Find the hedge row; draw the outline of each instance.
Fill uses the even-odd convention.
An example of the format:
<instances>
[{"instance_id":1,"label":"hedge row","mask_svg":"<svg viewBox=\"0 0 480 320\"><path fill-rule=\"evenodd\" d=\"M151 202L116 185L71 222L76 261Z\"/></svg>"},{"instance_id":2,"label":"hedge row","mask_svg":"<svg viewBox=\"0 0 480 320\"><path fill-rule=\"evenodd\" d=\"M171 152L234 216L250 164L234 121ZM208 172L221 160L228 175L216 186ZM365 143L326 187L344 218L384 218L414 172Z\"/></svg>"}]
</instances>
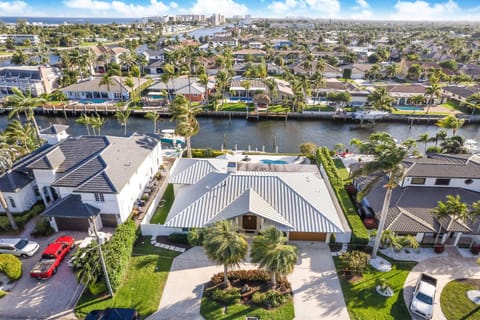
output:
<instances>
[{"instance_id":1,"label":"hedge row","mask_svg":"<svg viewBox=\"0 0 480 320\"><path fill-rule=\"evenodd\" d=\"M193 158L208 158L217 157L226 153L226 151L216 150L208 148L206 149L192 149L192 154Z\"/></svg>"},{"instance_id":2,"label":"hedge row","mask_svg":"<svg viewBox=\"0 0 480 320\"><path fill-rule=\"evenodd\" d=\"M352 237L351 242L357 244L367 244L369 239L368 232L357 213L355 207L352 203L350 198L333 160L330 151L327 147L322 147L317 150L316 156L318 164L322 164L329 178L331 185L335 192L340 205L349 224L352 231Z\"/></svg>"},{"instance_id":3,"label":"hedge row","mask_svg":"<svg viewBox=\"0 0 480 320\"><path fill-rule=\"evenodd\" d=\"M258 269L251 270L237 270L229 271L227 274L229 281L234 282L238 281L259 282L265 282L270 281L271 278L269 273L267 271ZM224 281L224 273L222 272L216 274L212 276L211 281L214 285L218 285Z\"/></svg>"},{"instance_id":4,"label":"hedge row","mask_svg":"<svg viewBox=\"0 0 480 320\"><path fill-rule=\"evenodd\" d=\"M8 254L0 254L0 272L5 274L9 279L13 280L17 280L21 277L22 273L22 264L19 258L15 257L14 255Z\"/></svg>"},{"instance_id":5,"label":"hedge row","mask_svg":"<svg viewBox=\"0 0 480 320\"><path fill-rule=\"evenodd\" d=\"M127 220L126 222L118 226L111 239L103 245L105 260L112 288L115 290L119 285L127 268L128 262L131 256L133 249L133 245L136 238L136 226L134 220Z\"/></svg>"},{"instance_id":6,"label":"hedge row","mask_svg":"<svg viewBox=\"0 0 480 320\"><path fill-rule=\"evenodd\" d=\"M24 226L30 219L44 211L44 207L43 203L39 202L38 201L31 209L26 211L21 214L14 214L14 218L17 224L20 228ZM9 221L5 213L0 213L0 232L4 232L11 231L12 229Z\"/></svg>"}]
</instances>

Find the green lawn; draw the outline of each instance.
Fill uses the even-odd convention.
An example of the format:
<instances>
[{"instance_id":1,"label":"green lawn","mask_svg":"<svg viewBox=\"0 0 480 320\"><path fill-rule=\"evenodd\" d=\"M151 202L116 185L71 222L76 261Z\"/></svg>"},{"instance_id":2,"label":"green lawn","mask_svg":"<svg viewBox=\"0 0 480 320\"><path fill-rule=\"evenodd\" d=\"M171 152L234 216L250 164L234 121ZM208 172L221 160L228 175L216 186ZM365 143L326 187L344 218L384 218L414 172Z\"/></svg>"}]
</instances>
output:
<instances>
[{"instance_id":1,"label":"green lawn","mask_svg":"<svg viewBox=\"0 0 480 320\"><path fill-rule=\"evenodd\" d=\"M346 183L352 182L351 181L350 174L343 164L343 163L340 158L339 160L338 158L333 160L337 169L339 175L342 180Z\"/></svg>"},{"instance_id":2,"label":"green lawn","mask_svg":"<svg viewBox=\"0 0 480 320\"><path fill-rule=\"evenodd\" d=\"M304 110L305 111L318 111L323 112L330 111L335 111L335 107L328 106L324 105L307 105Z\"/></svg>"},{"instance_id":3,"label":"green lawn","mask_svg":"<svg viewBox=\"0 0 480 320\"><path fill-rule=\"evenodd\" d=\"M442 116L446 116L451 114L447 112L437 112L431 111L434 109L430 109L430 112L428 113L425 111L416 111L400 110L396 110L392 111L392 114L397 115L425 115Z\"/></svg>"},{"instance_id":4,"label":"green lawn","mask_svg":"<svg viewBox=\"0 0 480 320\"><path fill-rule=\"evenodd\" d=\"M221 305L204 297L202 297L200 313L207 320L217 320L221 319L226 320L231 320L235 319L244 320L248 316L254 316L262 320L290 320L294 319L294 312L293 299L292 299L283 305L273 310L266 310L264 308L239 304L227 307L227 310L225 314L223 313L224 307Z\"/></svg>"},{"instance_id":5,"label":"green lawn","mask_svg":"<svg viewBox=\"0 0 480 320\"><path fill-rule=\"evenodd\" d=\"M464 279L460 280L455 280L448 283L442 291L440 301L442 310L445 316L449 320L472 319L480 319L480 306L474 303L467 297L466 292L469 290L480 290L480 280L468 279Z\"/></svg>"},{"instance_id":6,"label":"green lawn","mask_svg":"<svg viewBox=\"0 0 480 320\"><path fill-rule=\"evenodd\" d=\"M236 103L223 103L220 108L219 111L235 112L236 111L241 112L245 112L246 110L246 104L243 102L238 102ZM249 110L253 110L253 106L250 106Z\"/></svg>"},{"instance_id":7,"label":"green lawn","mask_svg":"<svg viewBox=\"0 0 480 320\"><path fill-rule=\"evenodd\" d=\"M169 184L167 187L165 192L162 198L165 202L164 201L164 205L157 207L157 208L150 222L152 224L164 224L169 212L173 202L174 198L173 185ZM161 203L163 202L162 200Z\"/></svg>"},{"instance_id":8,"label":"green lawn","mask_svg":"<svg viewBox=\"0 0 480 320\"><path fill-rule=\"evenodd\" d=\"M115 307L134 308L138 310L142 318L143 318L157 311L163 291L164 286L174 257L178 255L177 253L152 246L149 237L144 237L144 243L135 246L127 268L126 276L117 290L114 297L109 299L95 297L89 294L87 289L74 309L78 318L84 318L86 314L92 310L99 309L104 309L108 307Z\"/></svg>"},{"instance_id":9,"label":"green lawn","mask_svg":"<svg viewBox=\"0 0 480 320\"><path fill-rule=\"evenodd\" d=\"M392 262L392 270L386 273L380 272L370 267L360 280L352 284L342 275L340 258L334 257L334 259L342 288L343 293L351 319L360 320L374 320L397 319L409 319L409 313L403 299L403 286L406 278L411 269L415 266L415 262ZM394 291L394 295L387 298L377 294L375 289L376 281L382 277L388 280L390 286Z\"/></svg>"}]
</instances>

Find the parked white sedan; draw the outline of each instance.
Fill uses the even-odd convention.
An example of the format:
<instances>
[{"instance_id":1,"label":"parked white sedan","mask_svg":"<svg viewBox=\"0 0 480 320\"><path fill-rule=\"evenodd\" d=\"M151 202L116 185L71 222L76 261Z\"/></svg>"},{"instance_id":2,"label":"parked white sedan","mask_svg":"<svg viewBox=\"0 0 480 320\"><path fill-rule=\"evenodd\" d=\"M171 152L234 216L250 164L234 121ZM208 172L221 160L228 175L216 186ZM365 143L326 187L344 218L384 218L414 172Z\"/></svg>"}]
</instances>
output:
<instances>
[{"instance_id":1,"label":"parked white sedan","mask_svg":"<svg viewBox=\"0 0 480 320\"><path fill-rule=\"evenodd\" d=\"M37 242L25 239L17 238L6 238L4 239L0 239L0 253L11 254L25 258L33 256L39 248L39 244Z\"/></svg>"}]
</instances>

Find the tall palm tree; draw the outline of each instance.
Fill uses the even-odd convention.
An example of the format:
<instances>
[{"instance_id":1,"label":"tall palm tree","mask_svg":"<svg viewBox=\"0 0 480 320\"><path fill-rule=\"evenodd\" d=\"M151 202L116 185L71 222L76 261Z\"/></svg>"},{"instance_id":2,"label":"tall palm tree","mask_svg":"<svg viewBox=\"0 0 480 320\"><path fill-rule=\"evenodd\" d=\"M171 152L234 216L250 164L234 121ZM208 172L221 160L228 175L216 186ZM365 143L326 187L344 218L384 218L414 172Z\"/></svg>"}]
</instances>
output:
<instances>
[{"instance_id":1,"label":"tall palm tree","mask_svg":"<svg viewBox=\"0 0 480 320\"><path fill-rule=\"evenodd\" d=\"M382 87L375 89L375 91L369 95L368 94L367 101L372 104L375 109L380 110L386 110L391 111L392 109L392 104L395 100L390 94L387 88L385 87Z\"/></svg>"},{"instance_id":2,"label":"tall palm tree","mask_svg":"<svg viewBox=\"0 0 480 320\"><path fill-rule=\"evenodd\" d=\"M285 275L292 272L298 257L294 246L286 245L287 239L282 232L273 226L271 226L263 230L253 239L250 256L253 263L259 263L259 267L267 269L271 274L271 284L274 289L276 283L276 272Z\"/></svg>"},{"instance_id":3,"label":"tall palm tree","mask_svg":"<svg viewBox=\"0 0 480 320\"><path fill-rule=\"evenodd\" d=\"M234 266L238 266L241 260L245 258L248 250L248 244L243 235L238 233L238 226L233 222L229 220L223 220L217 222L211 226L207 227L204 234L203 247L208 258L215 262L224 266L224 283L225 287L229 287L230 284L228 278L228 268Z\"/></svg>"},{"instance_id":4,"label":"tall palm tree","mask_svg":"<svg viewBox=\"0 0 480 320\"><path fill-rule=\"evenodd\" d=\"M465 100L467 100L467 104L470 109L471 107L472 112L472 116L476 111L476 110L480 110L480 93L476 93L471 95Z\"/></svg>"},{"instance_id":5,"label":"tall palm tree","mask_svg":"<svg viewBox=\"0 0 480 320\"><path fill-rule=\"evenodd\" d=\"M128 120L131 114L131 109L127 109L123 111L118 110L114 115L115 119L116 117L118 121L124 128L124 136L127 136L127 128Z\"/></svg>"},{"instance_id":6,"label":"tall palm tree","mask_svg":"<svg viewBox=\"0 0 480 320\"><path fill-rule=\"evenodd\" d=\"M8 96L4 99L6 107L13 107L9 114L9 118L20 115L18 113L24 113L27 120L31 122L34 126L37 137L40 141L40 130L37 123L34 113L34 108L40 106L46 102L46 100L42 98L38 98L32 97L30 92L25 95L22 91L15 87L12 88L13 95Z\"/></svg>"},{"instance_id":7,"label":"tall palm tree","mask_svg":"<svg viewBox=\"0 0 480 320\"><path fill-rule=\"evenodd\" d=\"M465 121L464 119L459 119L457 118L453 115L449 115L441 119L436 122L436 125L444 129L452 129L452 135L455 136L458 129L460 129L463 125Z\"/></svg>"},{"instance_id":8,"label":"tall palm tree","mask_svg":"<svg viewBox=\"0 0 480 320\"><path fill-rule=\"evenodd\" d=\"M90 124L92 128L94 136L96 134L95 129L98 129L98 135L101 135L101 129L104 125L106 121L105 118L104 118L97 114L96 116L92 117L89 118Z\"/></svg>"},{"instance_id":9,"label":"tall palm tree","mask_svg":"<svg viewBox=\"0 0 480 320\"><path fill-rule=\"evenodd\" d=\"M230 74L225 70L220 70L216 76L216 87L219 88L220 88L220 93L222 96L222 103L223 105L224 97L224 93L227 86L231 79Z\"/></svg>"},{"instance_id":10,"label":"tall palm tree","mask_svg":"<svg viewBox=\"0 0 480 320\"><path fill-rule=\"evenodd\" d=\"M416 141L419 142L423 142L424 144L424 150L426 153L427 147L427 143L431 141L431 138L430 138L428 133L424 133L423 135L422 133Z\"/></svg>"},{"instance_id":11,"label":"tall palm tree","mask_svg":"<svg viewBox=\"0 0 480 320\"><path fill-rule=\"evenodd\" d=\"M0 172L5 172L11 169L12 165L13 165L13 161L10 148L7 146L3 146L5 147L0 148ZM9 208L5 198L2 191L0 189L0 203L4 210L6 214L11 226L13 230L18 230L18 227L14 218Z\"/></svg>"},{"instance_id":12,"label":"tall palm tree","mask_svg":"<svg viewBox=\"0 0 480 320\"><path fill-rule=\"evenodd\" d=\"M398 64L392 63L394 64L388 65L385 69L386 75L389 79L390 80L398 75L399 69L397 65Z\"/></svg>"},{"instance_id":13,"label":"tall palm tree","mask_svg":"<svg viewBox=\"0 0 480 320\"><path fill-rule=\"evenodd\" d=\"M374 178L368 183L364 187L358 194L358 198L361 199L372 190L374 186L386 176L388 180L384 187L386 191L374 246L372 254L372 258L376 258L388 211L390 207L390 202L393 190L400 182L403 178L405 172L403 161L409 153L411 147L410 143L397 144L390 134L383 132L371 134L368 140L362 142L359 146L360 153L364 153L371 154L375 157L374 161L368 162L362 167L353 173L353 177L374 175Z\"/></svg>"},{"instance_id":14,"label":"tall palm tree","mask_svg":"<svg viewBox=\"0 0 480 320\"><path fill-rule=\"evenodd\" d=\"M175 73L175 69L173 65L168 63L167 63L162 66L163 73L161 77L162 82L166 84L165 85L167 90L167 99L169 103L171 102L171 98L169 89L168 85L171 80L172 80Z\"/></svg>"},{"instance_id":15,"label":"tall palm tree","mask_svg":"<svg viewBox=\"0 0 480 320\"><path fill-rule=\"evenodd\" d=\"M428 105L427 108L426 113L429 113L431 106L434 102L434 98L439 98L441 95L441 88L438 83L438 80L433 80L429 81L431 82L429 87L425 88L425 95L429 97Z\"/></svg>"},{"instance_id":16,"label":"tall palm tree","mask_svg":"<svg viewBox=\"0 0 480 320\"><path fill-rule=\"evenodd\" d=\"M447 132L444 130L442 129L438 131L432 139L434 140L435 144L435 149L438 146L438 142L441 141L445 140L447 137Z\"/></svg>"},{"instance_id":17,"label":"tall palm tree","mask_svg":"<svg viewBox=\"0 0 480 320\"><path fill-rule=\"evenodd\" d=\"M150 111L145 114L145 118L146 118L153 121L153 132L155 133L157 132L156 128L157 122L160 116L158 112L156 111Z\"/></svg>"},{"instance_id":18,"label":"tall palm tree","mask_svg":"<svg viewBox=\"0 0 480 320\"><path fill-rule=\"evenodd\" d=\"M187 157L192 158L191 143L191 137L195 135L199 132L200 127L198 122L196 116L201 110L201 106L192 106L183 95L177 95L174 100L172 104L171 111L171 117L170 121L176 121L176 133L184 137L185 137L187 149Z\"/></svg>"},{"instance_id":19,"label":"tall palm tree","mask_svg":"<svg viewBox=\"0 0 480 320\"><path fill-rule=\"evenodd\" d=\"M107 88L107 91L110 91L110 85L111 87L114 83L114 82L111 75L109 73L105 73L102 77L102 78L99 83L99 87L103 86L104 84Z\"/></svg>"},{"instance_id":20,"label":"tall palm tree","mask_svg":"<svg viewBox=\"0 0 480 320\"><path fill-rule=\"evenodd\" d=\"M209 97L208 87L209 79L207 74L205 73L201 73L198 78L198 83L199 83L204 86L205 94L203 103L206 104L208 103L208 95Z\"/></svg>"},{"instance_id":21,"label":"tall palm tree","mask_svg":"<svg viewBox=\"0 0 480 320\"><path fill-rule=\"evenodd\" d=\"M4 134L12 144L20 146L16 151L20 153L21 156L30 152L38 147L38 143L36 143L36 137L34 129L32 127L31 123L26 123L24 126L19 120L12 120L8 125L4 132Z\"/></svg>"},{"instance_id":22,"label":"tall palm tree","mask_svg":"<svg viewBox=\"0 0 480 320\"><path fill-rule=\"evenodd\" d=\"M82 115L74 121L78 124L84 125L85 126L87 130L87 134L90 135L90 126L91 124L89 115L83 114Z\"/></svg>"}]
</instances>

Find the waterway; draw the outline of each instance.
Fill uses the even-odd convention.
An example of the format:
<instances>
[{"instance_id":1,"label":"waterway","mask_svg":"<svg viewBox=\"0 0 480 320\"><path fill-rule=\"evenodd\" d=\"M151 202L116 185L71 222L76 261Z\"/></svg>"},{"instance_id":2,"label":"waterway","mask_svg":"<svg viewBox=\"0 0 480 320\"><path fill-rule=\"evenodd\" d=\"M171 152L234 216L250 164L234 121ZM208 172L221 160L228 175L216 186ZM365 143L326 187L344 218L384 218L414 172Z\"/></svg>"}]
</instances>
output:
<instances>
[{"instance_id":1,"label":"waterway","mask_svg":"<svg viewBox=\"0 0 480 320\"><path fill-rule=\"evenodd\" d=\"M298 152L298 146L304 142L312 142L316 144L331 147L338 143L342 143L347 146L352 138L366 139L372 131L371 128L358 129L357 125L341 121L295 120L290 120L286 123L279 120L269 120L263 121L239 119L207 118L199 118L200 132L192 138L192 147L205 148L219 148L225 143L227 148L234 149L236 144L238 149L248 150L249 146L251 150L256 150L274 151L274 143L278 146L279 152ZM391 134L400 141L410 138L417 139L419 135L427 132L432 136L440 129L433 124L414 124L411 128L408 124L388 122L390 123L377 123L374 128L375 131L384 131ZM75 123L75 118L55 117L37 115L37 121L41 127L47 127L50 123L65 124L70 126L68 133L73 136L86 135L87 131L84 126ZM153 121L142 118L132 117L128 121L127 130L128 134L136 131L141 132L153 132ZM123 136L123 129L115 118L107 118L101 134ZM474 139L480 142L480 124L472 124L460 129L458 133L468 139ZM166 119L157 123L157 130L174 128L176 124ZM3 114L0 118L0 131L6 127L8 120ZM423 143L419 143L419 149L423 151Z\"/></svg>"}]
</instances>

